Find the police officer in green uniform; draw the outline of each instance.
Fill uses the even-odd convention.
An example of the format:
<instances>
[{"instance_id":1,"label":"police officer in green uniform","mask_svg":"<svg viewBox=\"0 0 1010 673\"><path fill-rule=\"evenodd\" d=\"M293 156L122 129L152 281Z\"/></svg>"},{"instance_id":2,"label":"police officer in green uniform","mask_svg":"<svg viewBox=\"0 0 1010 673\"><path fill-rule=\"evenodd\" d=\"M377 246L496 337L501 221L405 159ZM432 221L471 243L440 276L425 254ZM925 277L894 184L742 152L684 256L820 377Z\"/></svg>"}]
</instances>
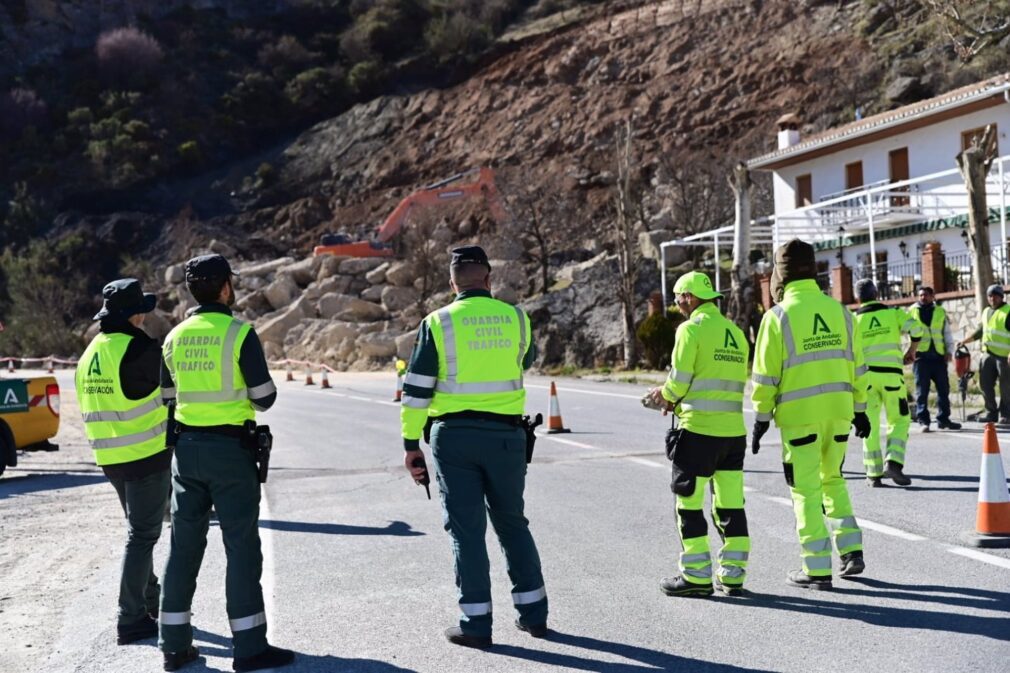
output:
<instances>
[{"instance_id":1,"label":"police officer in green uniform","mask_svg":"<svg viewBox=\"0 0 1010 673\"><path fill-rule=\"evenodd\" d=\"M985 414L980 415L978 419L982 423L995 422L1002 424L1010 424L1010 363L1007 358L1010 354L1010 305L1004 301L1004 287L998 284L992 284L987 290L987 298L989 305L983 312L981 326L972 334L956 345L961 346L981 338L983 354L979 369L979 382L985 405ZM997 383L999 390L999 401L997 405L996 394Z\"/></svg>"},{"instance_id":2,"label":"police officer in green uniform","mask_svg":"<svg viewBox=\"0 0 1010 673\"><path fill-rule=\"evenodd\" d=\"M262 558L258 528L260 488L254 454L245 444L243 425L274 404L276 393L259 339L249 325L233 317L229 307L235 300L231 267L221 255L203 255L186 263L186 283L199 306L167 336L163 349L162 388L165 401L174 401L176 447L172 470L173 489L171 545L161 594L160 641L166 671L176 670L196 659L199 651L192 645L191 604L206 543L211 506L216 509L227 556L226 600L234 647L233 670L251 671L291 664L295 653L269 645L261 584Z\"/></svg>"},{"instance_id":3,"label":"police officer in green uniform","mask_svg":"<svg viewBox=\"0 0 1010 673\"><path fill-rule=\"evenodd\" d=\"M746 449L746 432L743 416L743 398L747 377L749 345L743 332L733 323L722 316L714 300L723 296L714 290L708 276L699 272L690 272L677 279L674 290L689 319L678 327L669 376L664 386L650 391L654 403L676 413L682 425L668 442L668 456L673 462L672 489L677 499L677 515L682 546L679 562L680 575L661 581L661 590L669 596L707 596L713 594L713 577L707 525L703 513L706 487L711 481L713 494L713 520L724 543L718 554L719 568L715 578L715 585L726 595L742 594L750 547L744 504L743 466Z\"/></svg>"},{"instance_id":4,"label":"police officer in green uniform","mask_svg":"<svg viewBox=\"0 0 1010 673\"><path fill-rule=\"evenodd\" d=\"M91 342L79 360L75 381L86 433L97 463L115 488L127 520L128 532L120 579L117 642L121 645L156 636L158 632L157 616L160 587L153 569L153 549L160 536L170 490L171 451L166 446L165 435L167 416L161 397L159 377L161 357L158 343L140 329L146 314L155 309L156 295L143 293L139 281L129 278L112 281L103 288L104 306L93 318L100 321L100 332Z\"/></svg>"},{"instance_id":5,"label":"police officer in green uniform","mask_svg":"<svg viewBox=\"0 0 1010 673\"><path fill-rule=\"evenodd\" d=\"M451 288L458 294L452 303L427 316L422 323L404 382L401 417L406 467L417 481L423 477L426 469L415 464L424 458L418 442L428 423L446 530L450 533L454 553L460 615L459 624L444 632L450 643L483 649L492 645L492 602L485 534L488 515L504 551L512 587L512 598L519 615L515 626L537 638L547 636L548 602L538 553L525 516L523 498L526 471L525 434L518 424L526 406L523 373L535 360L529 317L519 308L492 298L490 291L490 265L485 251L476 245L454 249L451 254Z\"/></svg>"}]
</instances>

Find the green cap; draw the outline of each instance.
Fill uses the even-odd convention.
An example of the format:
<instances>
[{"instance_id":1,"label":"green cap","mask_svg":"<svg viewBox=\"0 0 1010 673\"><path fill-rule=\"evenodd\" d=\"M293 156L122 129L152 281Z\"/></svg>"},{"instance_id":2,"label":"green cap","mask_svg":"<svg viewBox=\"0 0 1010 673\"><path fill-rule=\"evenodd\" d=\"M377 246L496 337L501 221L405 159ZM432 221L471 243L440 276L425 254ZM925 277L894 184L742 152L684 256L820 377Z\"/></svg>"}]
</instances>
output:
<instances>
[{"instance_id":1,"label":"green cap","mask_svg":"<svg viewBox=\"0 0 1010 673\"><path fill-rule=\"evenodd\" d=\"M722 297L723 295L715 291L708 276L701 272L693 271L679 277L674 286L674 293L689 293L702 300L708 300Z\"/></svg>"}]
</instances>

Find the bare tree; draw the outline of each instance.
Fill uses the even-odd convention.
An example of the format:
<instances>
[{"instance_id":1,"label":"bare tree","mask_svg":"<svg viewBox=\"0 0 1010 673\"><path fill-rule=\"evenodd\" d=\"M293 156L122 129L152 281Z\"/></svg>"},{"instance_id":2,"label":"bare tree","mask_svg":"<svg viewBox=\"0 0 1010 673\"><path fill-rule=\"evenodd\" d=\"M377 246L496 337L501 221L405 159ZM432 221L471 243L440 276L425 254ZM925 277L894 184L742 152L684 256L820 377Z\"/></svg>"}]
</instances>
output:
<instances>
[{"instance_id":1,"label":"bare tree","mask_svg":"<svg viewBox=\"0 0 1010 673\"><path fill-rule=\"evenodd\" d=\"M430 212L423 212L411 216L409 226L403 227L401 239L404 258L414 273L415 287L418 291L416 310L422 316L430 310L429 301L439 288L444 288L446 283L446 270L448 266L448 255L447 250L452 238L446 221Z\"/></svg>"},{"instance_id":2,"label":"bare tree","mask_svg":"<svg viewBox=\"0 0 1010 673\"><path fill-rule=\"evenodd\" d=\"M974 261L973 270L976 300L981 311L986 305L986 289L993 281L993 274L988 223L989 216L986 193L986 179L996 154L996 126L989 124L980 136L976 135L969 146L956 156L956 161L964 181L968 196L968 238Z\"/></svg>"},{"instance_id":3,"label":"bare tree","mask_svg":"<svg viewBox=\"0 0 1010 673\"><path fill-rule=\"evenodd\" d=\"M622 309L622 323L624 354L624 366L629 369L637 363L638 355L635 319L636 287L641 267L641 255L639 247L639 233L645 230L644 186L637 171L638 159L634 151L632 122L630 118L617 127L615 135L616 180L614 190L615 217L612 229L613 239L617 253L619 274L618 293Z\"/></svg>"},{"instance_id":4,"label":"bare tree","mask_svg":"<svg viewBox=\"0 0 1010 673\"><path fill-rule=\"evenodd\" d=\"M1005 0L987 0L983 2L976 0L920 0L939 18L944 35L950 39L957 54L962 61L967 63L980 53L998 44L1010 34L1010 3Z\"/></svg>"},{"instance_id":5,"label":"bare tree","mask_svg":"<svg viewBox=\"0 0 1010 673\"><path fill-rule=\"evenodd\" d=\"M546 292L551 284L550 268L551 240L549 235L552 228L557 228L561 222L570 218L574 208L572 201L559 180L551 180L530 184L523 174L518 171L503 179L500 171L498 181L502 199L516 225L516 232L523 241L525 259L536 263L539 271L539 283L541 291Z\"/></svg>"},{"instance_id":6,"label":"bare tree","mask_svg":"<svg viewBox=\"0 0 1010 673\"><path fill-rule=\"evenodd\" d=\"M749 170L744 162L739 162L734 169L733 176L729 181L735 196L735 208L733 262L731 277L731 293L726 307L728 316L749 338L756 295L750 263L751 196L753 189L753 183Z\"/></svg>"}]
</instances>

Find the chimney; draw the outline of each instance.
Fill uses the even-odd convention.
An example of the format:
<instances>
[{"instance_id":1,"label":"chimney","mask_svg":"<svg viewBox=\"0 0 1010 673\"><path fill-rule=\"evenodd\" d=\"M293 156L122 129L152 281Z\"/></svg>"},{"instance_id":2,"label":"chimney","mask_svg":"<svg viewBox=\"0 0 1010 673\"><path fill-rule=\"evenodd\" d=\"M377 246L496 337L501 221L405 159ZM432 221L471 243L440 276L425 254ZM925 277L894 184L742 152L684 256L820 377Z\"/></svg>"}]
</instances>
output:
<instances>
[{"instance_id":1,"label":"chimney","mask_svg":"<svg viewBox=\"0 0 1010 673\"><path fill-rule=\"evenodd\" d=\"M794 146L800 142L800 133L799 129L801 122L799 116L794 113L789 113L781 117L775 122L778 129L778 149L784 149Z\"/></svg>"}]
</instances>

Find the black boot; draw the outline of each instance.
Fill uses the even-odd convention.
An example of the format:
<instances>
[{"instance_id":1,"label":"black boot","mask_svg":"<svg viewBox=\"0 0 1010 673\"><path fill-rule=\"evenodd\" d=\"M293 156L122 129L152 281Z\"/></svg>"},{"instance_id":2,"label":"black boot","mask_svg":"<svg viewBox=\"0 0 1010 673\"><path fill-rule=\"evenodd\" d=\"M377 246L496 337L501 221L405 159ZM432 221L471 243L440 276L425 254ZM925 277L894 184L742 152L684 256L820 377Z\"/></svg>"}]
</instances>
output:
<instances>
[{"instance_id":1,"label":"black boot","mask_svg":"<svg viewBox=\"0 0 1010 673\"><path fill-rule=\"evenodd\" d=\"M705 597L713 595L713 588L711 584L696 584L689 582L680 576L669 578L664 578L661 582L661 589L663 593L669 596L698 597Z\"/></svg>"},{"instance_id":2,"label":"black boot","mask_svg":"<svg viewBox=\"0 0 1010 673\"><path fill-rule=\"evenodd\" d=\"M818 590L828 590L832 589L832 580L830 576L810 576L801 570L794 570L787 573L787 583L793 586Z\"/></svg>"},{"instance_id":3,"label":"black boot","mask_svg":"<svg viewBox=\"0 0 1010 673\"><path fill-rule=\"evenodd\" d=\"M911 479L906 476L903 472L903 468L902 464L892 461L887 461L885 466L884 475L893 481L896 485L903 486L907 486L911 484Z\"/></svg>"},{"instance_id":4,"label":"black boot","mask_svg":"<svg viewBox=\"0 0 1010 673\"><path fill-rule=\"evenodd\" d=\"M546 624L532 625L527 625L523 624L517 619L515 622L515 626L520 630L528 633L535 638L545 638L548 634L548 628Z\"/></svg>"},{"instance_id":5,"label":"black boot","mask_svg":"<svg viewBox=\"0 0 1010 673\"><path fill-rule=\"evenodd\" d=\"M233 659L233 670L237 672L252 671L270 668L276 668L285 666L291 664L295 658L295 653L292 651L268 645L265 650L256 655Z\"/></svg>"},{"instance_id":6,"label":"black boot","mask_svg":"<svg viewBox=\"0 0 1010 673\"><path fill-rule=\"evenodd\" d=\"M867 486L874 488L878 488L883 486L882 482L882 478L879 476L872 477L867 475L866 480Z\"/></svg>"},{"instance_id":7,"label":"black boot","mask_svg":"<svg viewBox=\"0 0 1010 673\"><path fill-rule=\"evenodd\" d=\"M117 626L117 645L124 645L138 641L158 636L158 623L148 615L145 615L138 620L129 624Z\"/></svg>"},{"instance_id":8,"label":"black boot","mask_svg":"<svg viewBox=\"0 0 1010 673\"><path fill-rule=\"evenodd\" d=\"M478 649L486 649L492 646L492 638L489 636L485 637L469 635L465 634L460 627L456 626L448 628L444 633L447 640L453 644Z\"/></svg>"},{"instance_id":9,"label":"black boot","mask_svg":"<svg viewBox=\"0 0 1010 673\"><path fill-rule=\"evenodd\" d=\"M195 646L191 646L187 649L179 652L163 652L164 671L176 671L198 659L199 655L199 650Z\"/></svg>"},{"instance_id":10,"label":"black boot","mask_svg":"<svg viewBox=\"0 0 1010 673\"><path fill-rule=\"evenodd\" d=\"M862 551L856 551L841 555L841 563L840 576L845 577L861 574L865 568L865 564Z\"/></svg>"}]
</instances>

